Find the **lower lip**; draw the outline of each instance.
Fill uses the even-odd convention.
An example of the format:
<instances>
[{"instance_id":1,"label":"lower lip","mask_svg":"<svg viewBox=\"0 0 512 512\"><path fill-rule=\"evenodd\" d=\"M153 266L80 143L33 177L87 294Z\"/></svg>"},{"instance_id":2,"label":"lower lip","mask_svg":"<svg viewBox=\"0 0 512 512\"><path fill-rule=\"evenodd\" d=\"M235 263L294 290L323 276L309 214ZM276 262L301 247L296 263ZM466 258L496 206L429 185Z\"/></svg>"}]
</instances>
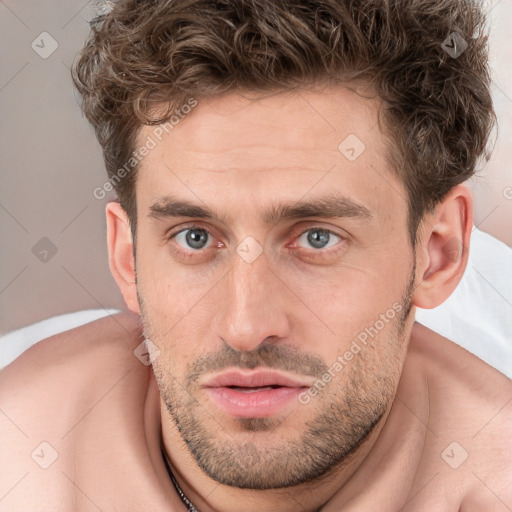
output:
<instances>
[{"instance_id":1,"label":"lower lip","mask_svg":"<svg viewBox=\"0 0 512 512\"><path fill-rule=\"evenodd\" d=\"M222 409L229 414L239 417L250 418L261 418L271 416L282 411L285 406L295 399L296 400L299 394L307 388L299 387L282 387L258 391L248 392L239 391L228 387L216 387L214 388L206 388L212 400Z\"/></svg>"}]
</instances>

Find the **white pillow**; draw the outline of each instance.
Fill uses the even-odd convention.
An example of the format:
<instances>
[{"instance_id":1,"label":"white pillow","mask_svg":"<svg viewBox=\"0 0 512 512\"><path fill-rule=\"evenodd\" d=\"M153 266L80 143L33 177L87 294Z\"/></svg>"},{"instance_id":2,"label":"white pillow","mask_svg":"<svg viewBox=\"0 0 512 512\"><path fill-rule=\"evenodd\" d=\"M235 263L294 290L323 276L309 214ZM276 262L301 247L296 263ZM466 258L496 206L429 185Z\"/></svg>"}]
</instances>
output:
<instances>
[{"instance_id":1,"label":"white pillow","mask_svg":"<svg viewBox=\"0 0 512 512\"><path fill-rule=\"evenodd\" d=\"M512 249L492 236L474 227L471 235L468 265L461 281L453 293L442 305L430 310L417 308L416 317L417 321L470 351L512 379Z\"/></svg>"},{"instance_id":2,"label":"white pillow","mask_svg":"<svg viewBox=\"0 0 512 512\"><path fill-rule=\"evenodd\" d=\"M114 314L120 311L115 309L100 309L96 310L84 310L52 317L8 333L0 338L0 369L6 366L20 355L31 346L39 341L61 332L72 329L81 325L88 323L105 316Z\"/></svg>"}]
</instances>

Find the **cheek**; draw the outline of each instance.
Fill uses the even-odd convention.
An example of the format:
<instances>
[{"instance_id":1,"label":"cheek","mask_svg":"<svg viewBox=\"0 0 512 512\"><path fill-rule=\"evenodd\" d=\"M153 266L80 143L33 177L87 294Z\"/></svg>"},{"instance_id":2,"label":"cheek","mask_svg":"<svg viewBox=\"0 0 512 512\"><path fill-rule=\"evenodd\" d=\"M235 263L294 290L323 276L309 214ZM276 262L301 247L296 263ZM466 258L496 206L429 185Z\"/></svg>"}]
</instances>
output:
<instances>
[{"instance_id":1,"label":"cheek","mask_svg":"<svg viewBox=\"0 0 512 512\"><path fill-rule=\"evenodd\" d=\"M322 317L330 320L333 324L345 326L373 322L377 319L397 302L401 303L409 278L409 263L404 262L399 265L387 265L383 262L374 266L366 265L358 268L341 266L329 268L326 272L318 273L314 275L302 275L299 281L296 276L295 282L302 283L296 286L298 295Z\"/></svg>"},{"instance_id":2,"label":"cheek","mask_svg":"<svg viewBox=\"0 0 512 512\"><path fill-rule=\"evenodd\" d=\"M199 314L203 316L207 314L208 298L207 292L212 289L218 279L212 280L205 271L205 267L201 265L184 267L172 261L164 248L160 247L152 252L148 250L137 259L137 285L139 296L143 298L147 314L151 315L153 321L162 324L173 326L188 316L193 316Z\"/></svg>"},{"instance_id":3,"label":"cheek","mask_svg":"<svg viewBox=\"0 0 512 512\"><path fill-rule=\"evenodd\" d=\"M409 263L401 262L382 267L377 270L346 268L330 269L328 278L317 278L303 284L300 290L301 297L310 310L314 311L321 322L311 316L298 318L300 337L307 345L306 349L315 352L330 365L341 355L346 354L341 363L345 363L355 358L359 350L368 348L373 352L384 354L388 349L388 340L396 340L402 314L406 307L404 296L409 280Z\"/></svg>"},{"instance_id":4,"label":"cheek","mask_svg":"<svg viewBox=\"0 0 512 512\"><path fill-rule=\"evenodd\" d=\"M148 336L158 347L160 351L160 364L167 369L177 369L180 375L185 367L207 349L211 335L208 330L210 326L214 305L204 296L205 291L191 287L186 283L180 284L177 278L158 278L158 274L150 275L146 273L145 278L140 280L139 287L139 295L142 301L142 313L145 327Z\"/></svg>"}]
</instances>

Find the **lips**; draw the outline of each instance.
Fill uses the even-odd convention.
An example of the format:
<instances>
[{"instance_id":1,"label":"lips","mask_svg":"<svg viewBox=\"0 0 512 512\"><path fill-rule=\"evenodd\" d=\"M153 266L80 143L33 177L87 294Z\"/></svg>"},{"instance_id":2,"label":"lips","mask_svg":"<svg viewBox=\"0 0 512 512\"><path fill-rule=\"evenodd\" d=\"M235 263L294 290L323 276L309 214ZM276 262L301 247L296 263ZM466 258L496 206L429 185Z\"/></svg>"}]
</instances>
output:
<instances>
[{"instance_id":1,"label":"lips","mask_svg":"<svg viewBox=\"0 0 512 512\"><path fill-rule=\"evenodd\" d=\"M265 370L249 371L243 372L239 370L231 370L215 376L207 380L203 384L204 387L233 387L250 388L276 386L283 387L309 387L313 384L308 381L301 381L280 372L269 370Z\"/></svg>"},{"instance_id":2,"label":"lips","mask_svg":"<svg viewBox=\"0 0 512 512\"><path fill-rule=\"evenodd\" d=\"M269 370L253 370L249 371L231 370L214 376L206 380L201 384L212 401L222 410L232 416L247 418L257 418L268 417L282 412L304 390L312 386L312 381L296 378L277 371Z\"/></svg>"}]
</instances>

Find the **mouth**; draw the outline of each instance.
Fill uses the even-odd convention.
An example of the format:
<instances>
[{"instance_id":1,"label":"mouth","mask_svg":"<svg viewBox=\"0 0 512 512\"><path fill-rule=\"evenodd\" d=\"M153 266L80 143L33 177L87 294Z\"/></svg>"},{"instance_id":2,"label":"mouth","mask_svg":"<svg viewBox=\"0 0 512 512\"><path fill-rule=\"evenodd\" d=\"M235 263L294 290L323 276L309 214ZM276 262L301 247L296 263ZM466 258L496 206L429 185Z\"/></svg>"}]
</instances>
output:
<instances>
[{"instance_id":1,"label":"mouth","mask_svg":"<svg viewBox=\"0 0 512 512\"><path fill-rule=\"evenodd\" d=\"M300 393L309 388L313 384L303 378L299 379L279 372L267 370L259 370L247 371L233 370L214 376L201 384L214 404L224 412L232 416L242 418L265 418L283 412L297 398Z\"/></svg>"},{"instance_id":2,"label":"mouth","mask_svg":"<svg viewBox=\"0 0 512 512\"><path fill-rule=\"evenodd\" d=\"M256 392L273 389L277 389L282 387L284 386L271 385L273 386L246 387L232 386L228 386L229 389L232 389L236 391L247 393L251 393Z\"/></svg>"}]
</instances>

